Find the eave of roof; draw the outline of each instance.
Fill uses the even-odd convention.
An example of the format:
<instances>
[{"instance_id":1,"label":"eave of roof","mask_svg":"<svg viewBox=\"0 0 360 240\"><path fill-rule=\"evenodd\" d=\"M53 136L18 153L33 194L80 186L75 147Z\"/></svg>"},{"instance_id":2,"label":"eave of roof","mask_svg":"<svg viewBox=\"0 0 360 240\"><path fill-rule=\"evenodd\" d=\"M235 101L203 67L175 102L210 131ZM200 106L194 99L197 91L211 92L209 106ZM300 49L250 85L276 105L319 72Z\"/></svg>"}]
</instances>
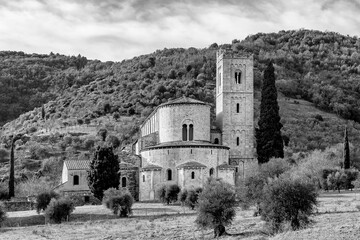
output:
<instances>
[{"instance_id":1,"label":"eave of roof","mask_svg":"<svg viewBox=\"0 0 360 240\"><path fill-rule=\"evenodd\" d=\"M163 167L153 164L149 164L141 168L142 171L159 170L163 169L161 168Z\"/></svg>"},{"instance_id":2,"label":"eave of roof","mask_svg":"<svg viewBox=\"0 0 360 240\"><path fill-rule=\"evenodd\" d=\"M201 141L175 141L173 142L169 142L163 143L156 145L147 147L142 149L141 152L144 151L155 149L168 148L215 148L226 149L230 149L229 147L222 145L217 144L213 144L209 142Z\"/></svg>"},{"instance_id":3,"label":"eave of roof","mask_svg":"<svg viewBox=\"0 0 360 240\"><path fill-rule=\"evenodd\" d=\"M194 99L184 96L161 104L157 106L143 122L140 126L140 130L147 121L150 118L156 113L158 109L165 106L181 104L191 104L204 105L211 106L211 104Z\"/></svg>"},{"instance_id":4,"label":"eave of roof","mask_svg":"<svg viewBox=\"0 0 360 240\"><path fill-rule=\"evenodd\" d=\"M200 163L195 161L191 161L184 163L177 166L176 168L192 169L201 168L206 168L206 165Z\"/></svg>"}]
</instances>

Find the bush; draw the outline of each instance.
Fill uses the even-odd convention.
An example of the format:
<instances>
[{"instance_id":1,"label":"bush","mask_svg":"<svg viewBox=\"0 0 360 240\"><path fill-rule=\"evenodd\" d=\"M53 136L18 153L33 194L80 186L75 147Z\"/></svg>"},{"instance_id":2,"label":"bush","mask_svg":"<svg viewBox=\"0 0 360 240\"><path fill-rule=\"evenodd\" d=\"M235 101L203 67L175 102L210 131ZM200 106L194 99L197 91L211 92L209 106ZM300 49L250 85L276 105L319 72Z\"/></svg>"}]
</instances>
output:
<instances>
[{"instance_id":1,"label":"bush","mask_svg":"<svg viewBox=\"0 0 360 240\"><path fill-rule=\"evenodd\" d=\"M169 204L177 201L179 192L180 192L180 188L178 185L174 184L170 185L165 185L161 187L158 191L158 196L160 200L164 203Z\"/></svg>"},{"instance_id":2,"label":"bush","mask_svg":"<svg viewBox=\"0 0 360 240\"><path fill-rule=\"evenodd\" d=\"M48 206L45 211L45 216L56 223L61 223L62 220L67 220L75 208L73 202L69 199L63 198L56 200L58 199L52 198Z\"/></svg>"},{"instance_id":3,"label":"bush","mask_svg":"<svg viewBox=\"0 0 360 240\"><path fill-rule=\"evenodd\" d=\"M8 182L5 183L3 182L1 183L0 184L0 200L4 200L9 199L9 193L8 186Z\"/></svg>"},{"instance_id":4,"label":"bush","mask_svg":"<svg viewBox=\"0 0 360 240\"><path fill-rule=\"evenodd\" d=\"M230 224L233 220L235 216L235 208L236 204L235 193L231 185L218 179L210 179L208 183L205 186L203 191L199 194L198 205L198 215L196 219L196 224L203 228L214 228L215 236L220 236L225 233L225 226Z\"/></svg>"},{"instance_id":5,"label":"bush","mask_svg":"<svg viewBox=\"0 0 360 240\"><path fill-rule=\"evenodd\" d=\"M121 143L119 139L118 138L118 137L111 135L110 135L106 137L106 142L111 146L114 148L115 148L119 147Z\"/></svg>"},{"instance_id":6,"label":"bush","mask_svg":"<svg viewBox=\"0 0 360 240\"><path fill-rule=\"evenodd\" d=\"M37 178L39 177L34 176L30 178L20 182L17 184L15 190L16 196L22 197L33 196L38 196L39 194L48 192L49 194L51 191L52 187L47 180L52 179L50 176L45 178L46 177ZM54 168L53 171L57 170L61 172L61 168ZM40 170L39 172L43 173L44 172ZM51 197L49 200L50 201Z\"/></svg>"},{"instance_id":7,"label":"bush","mask_svg":"<svg viewBox=\"0 0 360 240\"><path fill-rule=\"evenodd\" d=\"M187 196L185 200L185 205L189 207L192 210L194 210L195 206L198 204L198 198L199 194L203 191L201 190L203 189L199 188L195 190L192 190L188 191Z\"/></svg>"},{"instance_id":8,"label":"bush","mask_svg":"<svg viewBox=\"0 0 360 240\"><path fill-rule=\"evenodd\" d=\"M103 203L105 206L113 211L113 214L122 217L127 217L132 213L132 209L131 208L133 204L134 200L130 193L126 190L118 190L114 188L111 188L105 191L104 192Z\"/></svg>"},{"instance_id":9,"label":"bush","mask_svg":"<svg viewBox=\"0 0 360 240\"><path fill-rule=\"evenodd\" d=\"M294 230L298 229L309 222L308 216L312 214L317 204L317 198L318 194L315 187L312 183L303 181L299 179L293 180L283 176L264 186L263 197L261 204L261 213L262 219L266 221L274 233L280 231L283 223L290 222L292 229Z\"/></svg>"},{"instance_id":10,"label":"bush","mask_svg":"<svg viewBox=\"0 0 360 240\"><path fill-rule=\"evenodd\" d=\"M51 201L52 199L56 199L59 198L59 195L53 191L48 191L41 193L37 195L36 200L36 207L35 205L38 214L39 214L41 210L45 210Z\"/></svg>"},{"instance_id":11,"label":"bush","mask_svg":"<svg viewBox=\"0 0 360 240\"><path fill-rule=\"evenodd\" d=\"M187 197L188 192L187 191L185 188L184 190L180 191L178 195L178 201L181 202L182 205L185 205L185 201Z\"/></svg>"},{"instance_id":12,"label":"bush","mask_svg":"<svg viewBox=\"0 0 360 240\"><path fill-rule=\"evenodd\" d=\"M0 224L5 220L7 216L4 204L1 202L0 203Z\"/></svg>"}]
</instances>

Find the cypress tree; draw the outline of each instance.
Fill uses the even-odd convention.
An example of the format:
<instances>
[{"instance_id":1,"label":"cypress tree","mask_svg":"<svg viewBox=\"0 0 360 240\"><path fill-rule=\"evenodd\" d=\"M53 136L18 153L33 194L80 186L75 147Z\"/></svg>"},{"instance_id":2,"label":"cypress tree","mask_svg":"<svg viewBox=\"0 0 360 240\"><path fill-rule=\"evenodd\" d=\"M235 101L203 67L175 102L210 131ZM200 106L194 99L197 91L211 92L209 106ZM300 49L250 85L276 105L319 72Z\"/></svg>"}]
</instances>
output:
<instances>
[{"instance_id":1,"label":"cypress tree","mask_svg":"<svg viewBox=\"0 0 360 240\"><path fill-rule=\"evenodd\" d=\"M94 196L100 200L102 200L104 191L110 188L114 188L118 189L120 181L119 168L118 156L113 153L113 149L110 147L98 147L95 152L92 160L90 163L90 170L88 170L88 174L87 178L89 187Z\"/></svg>"},{"instance_id":2,"label":"cypress tree","mask_svg":"<svg viewBox=\"0 0 360 240\"><path fill-rule=\"evenodd\" d=\"M350 153L348 137L347 127L345 127L344 136L344 169L349 169L350 167Z\"/></svg>"},{"instance_id":3,"label":"cypress tree","mask_svg":"<svg viewBox=\"0 0 360 240\"><path fill-rule=\"evenodd\" d=\"M42 119L45 119L45 111L44 106L43 104L41 111Z\"/></svg>"},{"instance_id":4,"label":"cypress tree","mask_svg":"<svg viewBox=\"0 0 360 240\"><path fill-rule=\"evenodd\" d=\"M10 161L10 165L9 182L9 195L8 197L10 198L15 196L15 171L14 164L15 158L14 156L15 142L20 139L24 135L20 134L18 134L14 136L11 141Z\"/></svg>"},{"instance_id":5,"label":"cypress tree","mask_svg":"<svg viewBox=\"0 0 360 240\"><path fill-rule=\"evenodd\" d=\"M260 164L268 162L271 157L282 158L284 157L283 144L283 140L281 134L282 123L280 123L279 108L277 100L277 90L275 84L275 79L274 68L272 62L270 62L264 72L264 78L263 85L261 93L260 116L256 133L257 148L258 162Z\"/></svg>"}]
</instances>

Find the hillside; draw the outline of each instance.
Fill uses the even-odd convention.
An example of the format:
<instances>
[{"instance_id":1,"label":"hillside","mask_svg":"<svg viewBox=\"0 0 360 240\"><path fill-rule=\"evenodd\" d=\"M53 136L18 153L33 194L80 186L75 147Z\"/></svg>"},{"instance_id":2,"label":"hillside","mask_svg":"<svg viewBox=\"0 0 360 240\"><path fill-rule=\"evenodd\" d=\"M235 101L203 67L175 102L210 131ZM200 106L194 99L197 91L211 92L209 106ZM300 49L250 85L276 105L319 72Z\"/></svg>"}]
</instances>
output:
<instances>
[{"instance_id":1,"label":"hillside","mask_svg":"<svg viewBox=\"0 0 360 240\"><path fill-rule=\"evenodd\" d=\"M30 141L18 144L18 179L22 174L28 175L40 169L44 172L51 172L51 164L61 166L61 162L57 160L86 154L99 139L96 135L100 129L107 129L109 136L116 136L124 146L135 139L139 124L156 106L167 101L184 95L214 104L214 95L216 64L216 51L220 48L231 48L244 54L253 54L255 67L254 72L254 83L256 91L255 119L258 115L259 91L261 86L262 72L269 59L274 62L276 73L284 135L289 138L289 152L309 151L317 148L324 149L329 146L342 142L344 125L348 125L350 142L355 146L360 145L360 40L356 37L345 36L335 33L304 30L265 34L261 33L250 36L241 41L234 39L232 43L219 46L215 43L205 49L165 49L119 62L102 62L95 60L91 61L82 56L70 57L57 54L43 55L14 52L0 52L0 81L1 87L0 124L13 119L4 125L0 135L3 143L7 143L10 135L19 132L26 132L31 135ZM2 164L0 175L6 174L6 164ZM6 162L5 156L0 162Z\"/></svg>"}]
</instances>

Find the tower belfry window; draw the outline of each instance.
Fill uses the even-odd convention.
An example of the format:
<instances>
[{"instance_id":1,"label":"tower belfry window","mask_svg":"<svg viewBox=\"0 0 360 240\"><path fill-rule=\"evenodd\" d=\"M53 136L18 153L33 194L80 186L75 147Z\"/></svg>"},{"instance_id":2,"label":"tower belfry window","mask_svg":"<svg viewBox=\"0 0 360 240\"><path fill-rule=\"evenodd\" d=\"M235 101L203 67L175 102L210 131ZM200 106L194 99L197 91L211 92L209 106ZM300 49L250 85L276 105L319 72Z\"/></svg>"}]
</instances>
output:
<instances>
[{"instance_id":1,"label":"tower belfry window","mask_svg":"<svg viewBox=\"0 0 360 240\"><path fill-rule=\"evenodd\" d=\"M235 74L235 83L237 84L241 84L241 71L236 71Z\"/></svg>"},{"instance_id":2,"label":"tower belfry window","mask_svg":"<svg viewBox=\"0 0 360 240\"><path fill-rule=\"evenodd\" d=\"M240 104L238 102L236 105L236 112L239 113L240 111Z\"/></svg>"},{"instance_id":3,"label":"tower belfry window","mask_svg":"<svg viewBox=\"0 0 360 240\"><path fill-rule=\"evenodd\" d=\"M238 136L236 139L236 143L238 147L239 146L240 140Z\"/></svg>"}]
</instances>

